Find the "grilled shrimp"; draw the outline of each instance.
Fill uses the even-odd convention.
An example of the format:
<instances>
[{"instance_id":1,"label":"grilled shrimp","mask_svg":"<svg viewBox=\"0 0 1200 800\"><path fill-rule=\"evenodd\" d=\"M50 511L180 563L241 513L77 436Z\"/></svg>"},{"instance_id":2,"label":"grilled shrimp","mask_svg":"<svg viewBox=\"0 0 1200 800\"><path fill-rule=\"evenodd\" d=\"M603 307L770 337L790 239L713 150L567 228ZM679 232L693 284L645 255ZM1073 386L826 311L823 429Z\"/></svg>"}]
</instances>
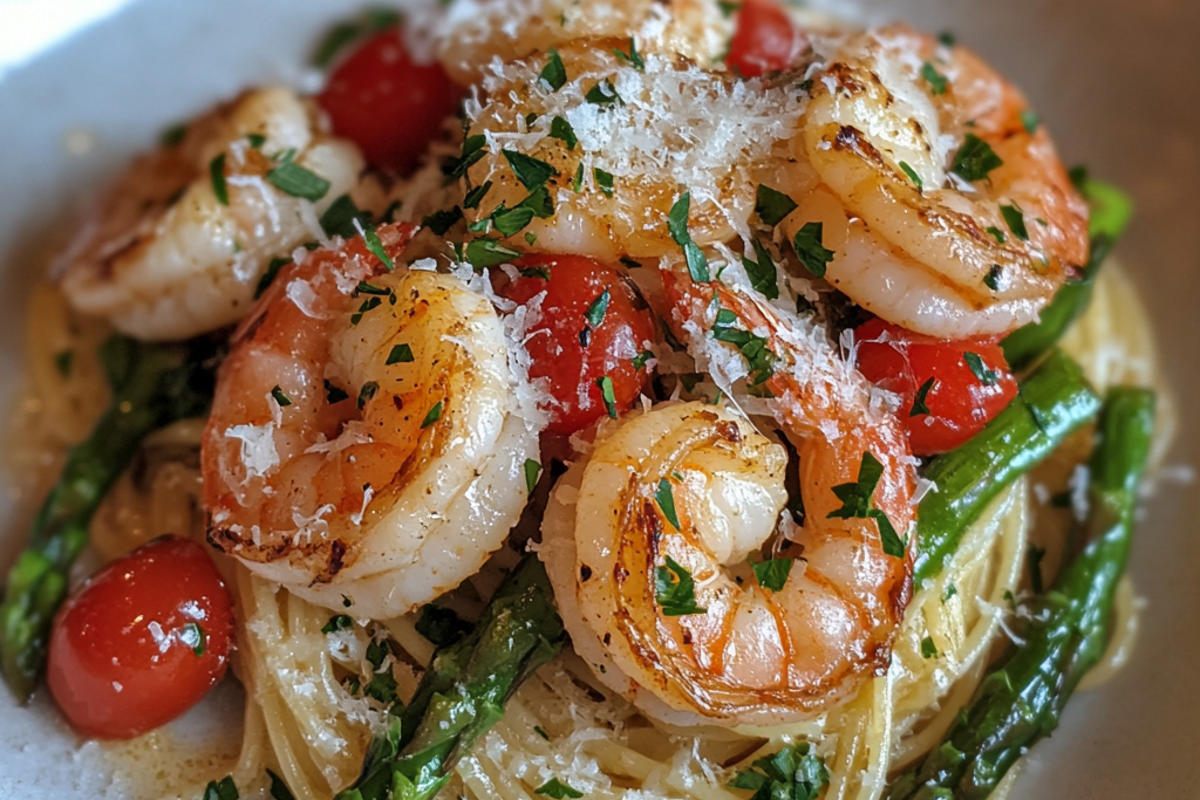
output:
<instances>
[{"instance_id":1,"label":"grilled shrimp","mask_svg":"<svg viewBox=\"0 0 1200 800\"><path fill-rule=\"evenodd\" d=\"M618 39L626 44L634 36L641 51L678 54L705 65L717 60L731 35L731 26L715 3L699 0L611 0L583 3L574 0L519 0L515 3L486 0L464 0L449 7L445 33L438 43L438 60L452 77L465 86L479 82L495 58L508 63L577 39Z\"/></svg>"},{"instance_id":2,"label":"grilled shrimp","mask_svg":"<svg viewBox=\"0 0 1200 800\"><path fill-rule=\"evenodd\" d=\"M804 525L781 534L778 516L788 497L784 488L785 452L728 409L699 403L662 406L624 421L556 491L544 525L543 555L573 643L601 680L653 716L673 723L778 724L816 714L856 690L865 677L884 670L911 591L912 548L903 543L913 519L914 476L906 438L895 414L873 402L866 381L837 356L819 331L793 326L768 307L735 290L689 283L685 275L667 275L677 319L700 363L733 356L713 330L732 326L759 339L769 355L771 374L750 377L774 396L769 406L798 451ZM746 556L765 549L777 558L795 559L781 578L756 578ZM677 607L689 581L694 582L692 607Z\"/></svg>"},{"instance_id":3,"label":"grilled shrimp","mask_svg":"<svg viewBox=\"0 0 1200 800\"><path fill-rule=\"evenodd\" d=\"M790 239L808 223L823 223L824 247L835 252L824 277L861 306L887 320L920 333L955 339L1003 333L1033 320L1067 278L1087 261L1087 207L1071 184L1050 139L1018 91L964 47L946 45L904 26L897 25L849 36L810 74L812 97L794 146L795 161L781 167L779 179L799 206L782 225Z\"/></svg>"},{"instance_id":4,"label":"grilled shrimp","mask_svg":"<svg viewBox=\"0 0 1200 800\"><path fill-rule=\"evenodd\" d=\"M685 186L691 193L690 237L701 245L749 235L748 220L754 209L760 166L786 160L790 138L799 120L803 92L790 81L777 85L758 79L741 81L728 74L704 70L683 59L646 53L640 69L612 51L629 49L628 40L609 39L566 43L557 50L567 78L558 89L539 78L549 60L543 53L508 65L483 80L486 98L467 102L467 142L480 135L486 141L466 176L470 188L489 187L469 216L473 223L491 217L501 236L520 249L586 256L610 263L623 256L650 258L679 250L664 222ZM522 208L533 209L534 215L511 230L501 225Z\"/></svg>"},{"instance_id":5,"label":"grilled shrimp","mask_svg":"<svg viewBox=\"0 0 1200 800\"><path fill-rule=\"evenodd\" d=\"M57 266L67 298L78 310L109 319L118 330L142 339L182 339L236 322L250 308L258 281L272 258L287 254L301 243L324 237L317 217L331 201L354 187L364 162L353 144L332 138L320 125L313 106L283 87L252 91L192 122L181 140L137 159L78 233ZM297 175L306 180L306 187L284 180Z\"/></svg>"},{"instance_id":6,"label":"grilled shrimp","mask_svg":"<svg viewBox=\"0 0 1200 800\"><path fill-rule=\"evenodd\" d=\"M512 387L519 380L501 321L489 301L454 276L415 268L386 271L359 238L337 250L319 250L284 268L235 334L232 351L220 370L213 409L202 443L202 468L209 541L261 575L318 604L340 610L348 597L356 616L388 619L429 601L477 571L489 554L501 545L527 501L522 465L537 454L538 426L520 414ZM412 229L386 225L377 232L392 259L399 258Z\"/></svg>"}]
</instances>

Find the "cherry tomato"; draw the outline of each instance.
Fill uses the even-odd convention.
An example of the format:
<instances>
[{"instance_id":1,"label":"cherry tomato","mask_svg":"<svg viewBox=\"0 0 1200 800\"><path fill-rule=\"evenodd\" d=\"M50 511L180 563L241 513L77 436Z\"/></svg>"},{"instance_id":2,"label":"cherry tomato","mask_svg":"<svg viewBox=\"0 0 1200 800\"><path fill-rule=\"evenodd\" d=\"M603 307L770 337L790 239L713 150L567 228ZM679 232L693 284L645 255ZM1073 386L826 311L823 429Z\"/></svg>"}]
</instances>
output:
<instances>
[{"instance_id":1,"label":"cherry tomato","mask_svg":"<svg viewBox=\"0 0 1200 800\"><path fill-rule=\"evenodd\" d=\"M161 726L197 703L225 674L235 621L230 596L208 554L200 545L180 537L165 537L152 541L99 571L63 606L55 620L49 646L47 679L52 695L72 725L86 736L104 738L131 738Z\"/></svg>"},{"instance_id":2,"label":"cherry tomato","mask_svg":"<svg viewBox=\"0 0 1200 800\"><path fill-rule=\"evenodd\" d=\"M371 166L404 174L412 171L430 142L440 134L444 119L456 111L461 93L439 64L415 64L407 51L399 28L393 28L369 38L332 70L326 88L318 97L318 103L329 115L334 132L359 144Z\"/></svg>"},{"instance_id":3,"label":"cherry tomato","mask_svg":"<svg viewBox=\"0 0 1200 800\"><path fill-rule=\"evenodd\" d=\"M746 77L756 77L768 72L781 71L793 66L806 44L804 37L793 24L786 11L775 0L744 0L741 5L726 62L729 68Z\"/></svg>"},{"instance_id":4,"label":"cherry tomato","mask_svg":"<svg viewBox=\"0 0 1200 800\"><path fill-rule=\"evenodd\" d=\"M644 389L646 378L645 358L638 358L655 335L655 321L622 269L579 256L529 255L516 263L523 275L514 282L502 273L494 273L497 293L523 305L544 291L539 320L531 328L526 347L532 360L530 378L547 378L551 398L549 432L566 436L590 425L610 411L600 381L605 378L612 382L610 401L616 414L629 409Z\"/></svg>"},{"instance_id":5,"label":"cherry tomato","mask_svg":"<svg viewBox=\"0 0 1200 800\"><path fill-rule=\"evenodd\" d=\"M930 455L955 449L976 434L1016 396L1017 385L995 337L949 342L915 333L874 318L856 329L859 368L870 381L903 397L900 416L908 429L912 450L919 455Z\"/></svg>"}]
</instances>

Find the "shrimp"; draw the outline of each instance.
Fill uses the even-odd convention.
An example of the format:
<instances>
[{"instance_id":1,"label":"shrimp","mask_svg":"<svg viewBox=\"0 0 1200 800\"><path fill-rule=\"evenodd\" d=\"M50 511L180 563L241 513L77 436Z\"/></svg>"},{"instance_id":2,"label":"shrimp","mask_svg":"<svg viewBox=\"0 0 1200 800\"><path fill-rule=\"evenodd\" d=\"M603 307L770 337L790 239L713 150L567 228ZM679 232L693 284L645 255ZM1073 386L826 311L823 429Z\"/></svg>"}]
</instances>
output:
<instances>
[{"instance_id":1,"label":"shrimp","mask_svg":"<svg viewBox=\"0 0 1200 800\"><path fill-rule=\"evenodd\" d=\"M522 416L513 386L526 378L518 375L503 323L490 302L454 276L416 267L386 271L359 238L339 249L318 250L284 269L234 335L232 351L220 370L212 413L203 437L201 463L209 541L257 573L317 604L340 610L350 601L356 617L386 618L405 613L447 591L472 574L504 540L526 503L524 461L537 457L539 427L532 416ZM389 224L377 232L391 259L399 259L413 229Z\"/></svg>"},{"instance_id":2,"label":"shrimp","mask_svg":"<svg viewBox=\"0 0 1200 800\"><path fill-rule=\"evenodd\" d=\"M515 3L486 0L466 0L451 5L438 46L438 60L451 76L465 87L480 81L495 58L508 63L577 39L621 39L626 47L632 36L641 50L678 54L705 65L718 59L732 32L732 26L714 3L703 0L606 0L584 4L574 0L519 0Z\"/></svg>"},{"instance_id":3,"label":"shrimp","mask_svg":"<svg viewBox=\"0 0 1200 800\"><path fill-rule=\"evenodd\" d=\"M650 258L677 251L678 245L664 222L684 191L691 193L690 237L700 246L749 234L748 220L754 210L759 166L786 160L790 138L801 116L803 93L792 81L739 80L729 74L702 69L683 58L646 53L638 67L612 51L629 49L629 41L612 39L568 42L557 50L567 77L558 89L538 77L549 62L543 54L505 65L484 80L486 99L467 102L467 142L485 140L466 176L469 187L488 187L480 202L466 212L473 223L492 218L498 231L515 247L545 252L585 255L610 263L621 257ZM520 208L535 210L514 232L499 224Z\"/></svg>"},{"instance_id":4,"label":"shrimp","mask_svg":"<svg viewBox=\"0 0 1200 800\"><path fill-rule=\"evenodd\" d=\"M272 258L286 255L303 242L324 238L317 216L336 198L355 186L365 163L353 144L332 138L321 125L315 106L280 87L248 92L191 123L180 141L137 159L74 238L55 268L69 302L78 310L109 319L118 330L138 338L156 340L183 339L236 322L251 306L256 286ZM285 188L276 171L281 168L294 174L309 173L316 188Z\"/></svg>"},{"instance_id":5,"label":"shrimp","mask_svg":"<svg viewBox=\"0 0 1200 800\"><path fill-rule=\"evenodd\" d=\"M714 336L714 330L735 323L767 349L770 374L752 378L775 397L769 404L780 426L798 449L804 525L782 534L779 516L788 497L784 488L785 452L732 410L702 403L664 405L625 420L557 487L544 523L542 552L571 640L602 681L650 715L675 724L773 725L808 718L852 694L866 677L884 671L911 592L914 547L901 541L913 522L914 473L905 435L893 412L872 401L868 383L833 351L821 332L784 319L778 311L730 287L689 283L686 273L665 275L677 319L701 365L741 357ZM779 558L795 558L783 582L756 579L746 556L764 549ZM668 616L662 592L694 580L694 602L678 616ZM850 510L847 488L867 486L865 504ZM872 462L878 467L877 484L868 477Z\"/></svg>"},{"instance_id":6,"label":"shrimp","mask_svg":"<svg viewBox=\"0 0 1200 800\"><path fill-rule=\"evenodd\" d=\"M952 339L1002 334L1035 319L1060 287L1088 258L1087 207L1071 183L1043 126L1037 123L1020 93L964 47L944 45L903 25L895 25L846 37L821 66L809 70L812 96L794 144L793 161L780 166L778 180L799 205L782 225L789 240L810 223L822 223L825 248L835 253L824 277L858 304L889 321L921 333ZM992 163L968 163L971 153Z\"/></svg>"}]
</instances>

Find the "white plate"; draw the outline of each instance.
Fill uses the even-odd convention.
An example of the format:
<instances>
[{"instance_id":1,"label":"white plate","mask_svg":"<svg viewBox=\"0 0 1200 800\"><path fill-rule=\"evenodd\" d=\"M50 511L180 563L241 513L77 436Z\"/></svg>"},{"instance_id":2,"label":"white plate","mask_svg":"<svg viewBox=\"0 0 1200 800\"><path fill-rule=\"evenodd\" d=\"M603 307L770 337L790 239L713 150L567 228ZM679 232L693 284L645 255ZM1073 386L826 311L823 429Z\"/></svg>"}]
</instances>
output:
<instances>
[{"instance_id":1,"label":"white plate","mask_svg":"<svg viewBox=\"0 0 1200 800\"><path fill-rule=\"evenodd\" d=\"M1140 211L1120 250L1151 310L1185 418L1171 464L1200 462L1200 371L1196 359L1200 335L1200 97L1194 86L1200 70L1200 4L1186 0L914 0L892 3L875 0L850 5L878 19L901 18L931 30L951 30L1027 91L1070 163L1081 162L1133 193ZM18 374L23 304L45 242L134 151L150 145L159 130L252 83L302 81L304 57L326 23L360 4L347 0L205 0L141 0L0 78L0 400L7 403ZM1058 732L1034 750L1011 797L1032 800L1114 797L1200 798L1200 679L1200 538L1194 535L1197 513L1184 496L1193 492L1169 484L1148 504L1140 524L1131 567L1139 593L1149 600L1138 648L1129 666L1111 684L1073 699ZM0 798L123 796L126 784L113 784L96 746L79 747L44 700L20 709L0 690ZM13 503L0 493L0 564L6 564L26 533L13 522ZM0 29L11 32L13 0L0 0ZM84 155L69 155L66 142L80 143L90 137L94 147ZM848 4L823 0L820 5L847 13ZM40 0L43 11L53 14L57 5Z\"/></svg>"}]
</instances>

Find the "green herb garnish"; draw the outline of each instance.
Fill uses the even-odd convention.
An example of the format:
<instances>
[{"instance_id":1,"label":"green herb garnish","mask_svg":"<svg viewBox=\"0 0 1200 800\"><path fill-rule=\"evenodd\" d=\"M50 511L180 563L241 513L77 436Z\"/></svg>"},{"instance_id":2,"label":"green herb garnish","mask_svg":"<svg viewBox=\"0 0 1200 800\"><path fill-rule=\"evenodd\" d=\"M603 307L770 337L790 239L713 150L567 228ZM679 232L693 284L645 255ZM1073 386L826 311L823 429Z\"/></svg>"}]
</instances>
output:
<instances>
[{"instance_id":1,"label":"green herb garnish","mask_svg":"<svg viewBox=\"0 0 1200 800\"><path fill-rule=\"evenodd\" d=\"M668 555L665 558L665 566L655 568L656 600L665 616L683 616L706 613L707 609L699 607L696 603L694 579L688 570Z\"/></svg>"},{"instance_id":2,"label":"green herb garnish","mask_svg":"<svg viewBox=\"0 0 1200 800\"><path fill-rule=\"evenodd\" d=\"M288 395L284 393L280 386L276 385L271 391L271 395L279 406L281 408L292 405L292 401Z\"/></svg>"},{"instance_id":3,"label":"green herb garnish","mask_svg":"<svg viewBox=\"0 0 1200 800\"><path fill-rule=\"evenodd\" d=\"M905 544L883 511L873 507L872 496L883 472L883 464L869 451L865 451L862 458L856 483L841 484L833 487L833 492L843 503L842 507L829 513L827 518L858 518L875 520L879 528L884 552L899 559L905 555Z\"/></svg>"},{"instance_id":4,"label":"green herb garnish","mask_svg":"<svg viewBox=\"0 0 1200 800\"><path fill-rule=\"evenodd\" d=\"M974 376L985 386L992 386L998 381L998 374L986 366L981 356L973 352L965 352L963 356L964 361Z\"/></svg>"},{"instance_id":5,"label":"green herb garnish","mask_svg":"<svg viewBox=\"0 0 1200 800\"><path fill-rule=\"evenodd\" d=\"M578 140L573 128L568 120L561 116L557 116L552 120L549 132L550 137L559 139L565 143L569 151L574 149Z\"/></svg>"},{"instance_id":6,"label":"green herb garnish","mask_svg":"<svg viewBox=\"0 0 1200 800\"><path fill-rule=\"evenodd\" d=\"M422 430L427 428L439 420L442 416L444 405L444 400L439 400L428 412L421 425Z\"/></svg>"},{"instance_id":7,"label":"green herb garnish","mask_svg":"<svg viewBox=\"0 0 1200 800\"><path fill-rule=\"evenodd\" d=\"M780 223L797 208L797 204L790 196L763 184L759 184L756 191L756 212L762 222L766 225L774 227Z\"/></svg>"},{"instance_id":8,"label":"green herb garnish","mask_svg":"<svg viewBox=\"0 0 1200 800\"><path fill-rule=\"evenodd\" d=\"M1001 166L1003 162L988 143L984 141L974 134L969 133L965 136L963 145L956 151L950 170L966 181L971 182L985 180L991 171Z\"/></svg>"},{"instance_id":9,"label":"green herb garnish","mask_svg":"<svg viewBox=\"0 0 1200 800\"><path fill-rule=\"evenodd\" d=\"M794 563L794 558L776 558L752 564L753 570L760 585L774 592L781 591L786 582Z\"/></svg>"},{"instance_id":10,"label":"green herb garnish","mask_svg":"<svg viewBox=\"0 0 1200 800\"><path fill-rule=\"evenodd\" d=\"M823 247L823 222L807 222L795 235L793 245L796 253L802 264L814 277L821 278L825 276L828 263L834 259L836 253Z\"/></svg>"},{"instance_id":11,"label":"green herb garnish","mask_svg":"<svg viewBox=\"0 0 1200 800\"><path fill-rule=\"evenodd\" d=\"M688 220L690 209L690 192L685 192L673 205L668 215L668 227L671 237L683 250L691 278L697 282L708 282L710 278L709 268L707 260L700 248L693 240L688 229Z\"/></svg>"},{"instance_id":12,"label":"green herb garnish","mask_svg":"<svg viewBox=\"0 0 1200 800\"><path fill-rule=\"evenodd\" d=\"M547 55L547 62L539 75L539 79L552 92L559 90L567 81L567 76L564 64L557 50L552 48Z\"/></svg>"},{"instance_id":13,"label":"green herb garnish","mask_svg":"<svg viewBox=\"0 0 1200 800\"><path fill-rule=\"evenodd\" d=\"M226 154L222 152L212 159L209 166L210 178L214 194L218 202L224 206L229 206L229 201L228 190L225 173L225 168Z\"/></svg>"},{"instance_id":14,"label":"green herb garnish","mask_svg":"<svg viewBox=\"0 0 1200 800\"><path fill-rule=\"evenodd\" d=\"M908 417L915 417L930 414L930 410L927 404L927 399L929 392L935 388L937 383L936 378L931 377L920 386L915 396L913 404Z\"/></svg>"},{"instance_id":15,"label":"green herb garnish","mask_svg":"<svg viewBox=\"0 0 1200 800\"><path fill-rule=\"evenodd\" d=\"M412 363L414 360L414 355L409 344L405 343L394 345L386 360L385 365L389 366L398 363Z\"/></svg>"}]
</instances>

